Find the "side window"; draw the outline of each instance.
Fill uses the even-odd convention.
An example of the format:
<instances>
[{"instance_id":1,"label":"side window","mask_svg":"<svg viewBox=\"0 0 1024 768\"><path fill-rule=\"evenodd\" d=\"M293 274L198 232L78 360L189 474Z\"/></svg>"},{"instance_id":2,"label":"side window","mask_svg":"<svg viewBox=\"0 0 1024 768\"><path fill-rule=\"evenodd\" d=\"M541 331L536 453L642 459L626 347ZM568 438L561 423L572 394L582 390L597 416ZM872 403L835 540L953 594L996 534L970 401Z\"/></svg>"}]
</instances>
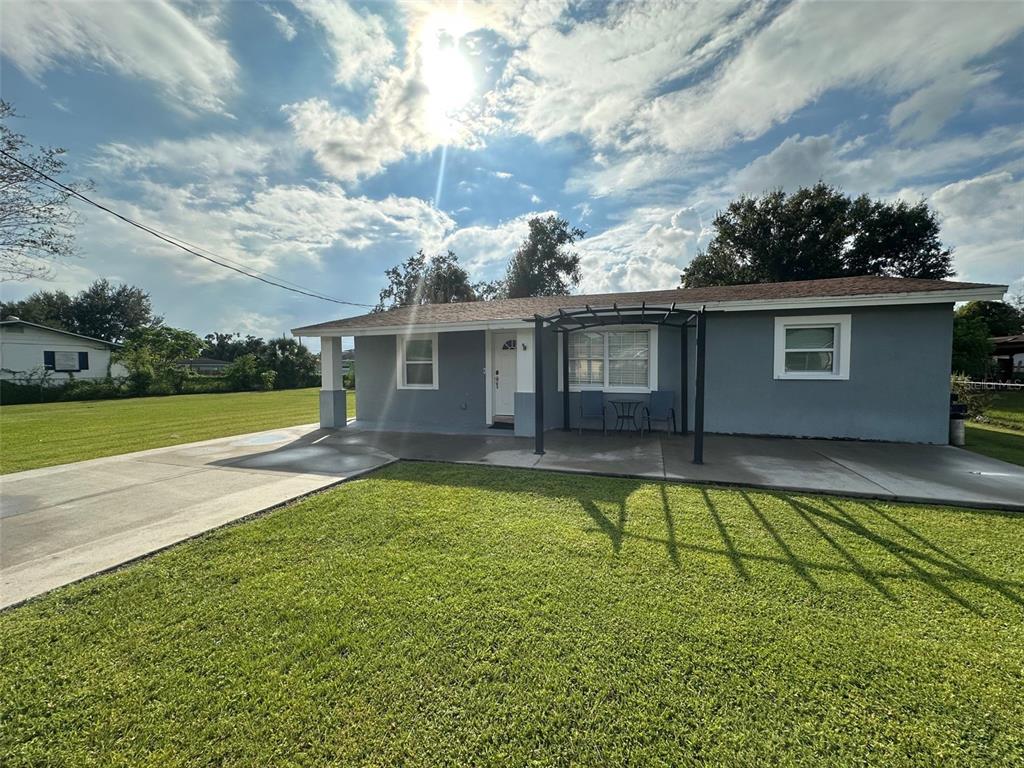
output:
<instances>
[{"instance_id":1,"label":"side window","mask_svg":"<svg viewBox=\"0 0 1024 768\"><path fill-rule=\"evenodd\" d=\"M437 334L415 336L398 337L398 367L397 384L399 389L437 389Z\"/></svg>"},{"instance_id":2,"label":"side window","mask_svg":"<svg viewBox=\"0 0 1024 768\"><path fill-rule=\"evenodd\" d=\"M844 380L850 377L851 315L775 317L774 375L776 379Z\"/></svg>"}]
</instances>

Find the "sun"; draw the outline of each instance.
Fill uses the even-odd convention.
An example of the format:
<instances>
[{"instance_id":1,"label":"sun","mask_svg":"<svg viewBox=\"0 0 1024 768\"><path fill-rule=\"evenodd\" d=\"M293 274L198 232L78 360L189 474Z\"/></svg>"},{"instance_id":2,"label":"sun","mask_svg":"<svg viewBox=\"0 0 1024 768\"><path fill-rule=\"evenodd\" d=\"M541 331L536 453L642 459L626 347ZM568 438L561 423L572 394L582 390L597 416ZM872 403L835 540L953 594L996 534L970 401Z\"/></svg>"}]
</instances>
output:
<instances>
[{"instance_id":1,"label":"sun","mask_svg":"<svg viewBox=\"0 0 1024 768\"><path fill-rule=\"evenodd\" d=\"M447 141L459 128L457 116L476 91L476 82L472 64L464 53L462 40L469 27L465 19L456 14L437 14L429 18L424 25L420 36L421 76L428 93L428 110L432 130Z\"/></svg>"}]
</instances>

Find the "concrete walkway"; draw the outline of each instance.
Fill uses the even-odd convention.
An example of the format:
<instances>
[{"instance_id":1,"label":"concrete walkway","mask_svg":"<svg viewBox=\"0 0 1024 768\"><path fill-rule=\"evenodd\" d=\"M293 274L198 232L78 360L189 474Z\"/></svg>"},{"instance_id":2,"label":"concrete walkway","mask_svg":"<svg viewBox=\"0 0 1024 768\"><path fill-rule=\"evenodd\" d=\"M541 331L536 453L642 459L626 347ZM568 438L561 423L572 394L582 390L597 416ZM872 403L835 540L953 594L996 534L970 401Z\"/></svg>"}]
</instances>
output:
<instances>
[{"instance_id":1,"label":"concrete walkway","mask_svg":"<svg viewBox=\"0 0 1024 768\"><path fill-rule=\"evenodd\" d=\"M197 534L313 492L401 458L616 475L662 480L703 482L919 502L1024 511L1024 469L952 447L708 435L703 466L691 464L691 437L550 432L546 436L546 455L535 456L533 441L496 430L468 436L372 430L355 425L339 430L321 430L309 425L171 447L8 475L0 478L0 608L131 560Z\"/></svg>"}]
</instances>

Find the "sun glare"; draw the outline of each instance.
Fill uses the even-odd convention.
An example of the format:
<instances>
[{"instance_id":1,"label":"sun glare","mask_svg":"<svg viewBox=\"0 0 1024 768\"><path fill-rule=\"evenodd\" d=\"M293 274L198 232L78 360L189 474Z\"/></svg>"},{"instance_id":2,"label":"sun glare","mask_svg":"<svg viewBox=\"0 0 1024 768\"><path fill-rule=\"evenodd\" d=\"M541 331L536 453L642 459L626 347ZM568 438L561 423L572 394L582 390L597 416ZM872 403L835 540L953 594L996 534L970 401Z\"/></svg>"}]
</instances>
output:
<instances>
[{"instance_id":1,"label":"sun glare","mask_svg":"<svg viewBox=\"0 0 1024 768\"><path fill-rule=\"evenodd\" d=\"M442 14L429 19L424 28L421 40L422 74L423 81L429 93L429 107L433 130L446 140L457 130L456 114L469 100L473 94L476 86L472 65L461 49L461 40L467 29L467 24L460 16Z\"/></svg>"}]
</instances>

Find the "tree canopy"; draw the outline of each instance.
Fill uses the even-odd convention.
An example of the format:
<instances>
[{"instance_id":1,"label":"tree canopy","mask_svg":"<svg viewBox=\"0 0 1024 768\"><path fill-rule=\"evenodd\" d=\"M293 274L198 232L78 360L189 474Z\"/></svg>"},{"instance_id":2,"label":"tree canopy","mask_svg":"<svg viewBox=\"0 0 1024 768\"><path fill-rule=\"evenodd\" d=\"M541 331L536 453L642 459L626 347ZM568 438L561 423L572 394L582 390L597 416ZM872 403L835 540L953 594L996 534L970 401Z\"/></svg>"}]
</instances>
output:
<instances>
[{"instance_id":1,"label":"tree canopy","mask_svg":"<svg viewBox=\"0 0 1024 768\"><path fill-rule=\"evenodd\" d=\"M504 281L497 292L501 297L514 298L537 296L567 295L580 281L579 255L568 248L586 235L579 227L570 227L568 221L553 215L545 217L534 217L529 222L529 234L509 262Z\"/></svg>"},{"instance_id":2,"label":"tree canopy","mask_svg":"<svg viewBox=\"0 0 1024 768\"><path fill-rule=\"evenodd\" d=\"M160 326L163 318L153 315L149 293L140 288L124 284L114 285L105 279L99 279L73 297L63 291L38 291L18 302L0 302L0 314L4 318L16 316L23 320L120 343L137 329Z\"/></svg>"},{"instance_id":3,"label":"tree canopy","mask_svg":"<svg viewBox=\"0 0 1024 768\"><path fill-rule=\"evenodd\" d=\"M0 154L0 280L25 280L31 278L48 278L52 276L54 262L75 255L74 236L79 217L70 204L71 193L48 184L44 179L20 163L25 163L52 177L59 177L65 169L64 149L46 147L34 148L25 137L10 127L10 122L17 117L12 105L0 99L0 147L6 155ZM68 184L73 190L77 185Z\"/></svg>"},{"instance_id":4,"label":"tree canopy","mask_svg":"<svg viewBox=\"0 0 1024 768\"><path fill-rule=\"evenodd\" d=\"M473 301L476 297L467 272L458 262L458 258L452 250L428 258L422 249L406 261L385 271L387 285L380 291L378 303L374 311L383 311L409 305L434 304Z\"/></svg>"},{"instance_id":5,"label":"tree canopy","mask_svg":"<svg viewBox=\"0 0 1024 768\"><path fill-rule=\"evenodd\" d=\"M683 287L788 281L864 275L928 278L945 278L953 274L951 249L942 247L937 217L924 201L914 204L874 200L865 195L852 199L833 186L820 182L812 187L799 189L791 194L776 189L760 197L742 196L716 215L713 223L716 231L706 250L699 252L682 275Z\"/></svg>"},{"instance_id":6,"label":"tree canopy","mask_svg":"<svg viewBox=\"0 0 1024 768\"><path fill-rule=\"evenodd\" d=\"M988 336L1009 336L1024 333L1024 308L1016 306L1012 303L997 301L968 302L956 311L957 318L974 319L979 320L985 324Z\"/></svg>"}]
</instances>

